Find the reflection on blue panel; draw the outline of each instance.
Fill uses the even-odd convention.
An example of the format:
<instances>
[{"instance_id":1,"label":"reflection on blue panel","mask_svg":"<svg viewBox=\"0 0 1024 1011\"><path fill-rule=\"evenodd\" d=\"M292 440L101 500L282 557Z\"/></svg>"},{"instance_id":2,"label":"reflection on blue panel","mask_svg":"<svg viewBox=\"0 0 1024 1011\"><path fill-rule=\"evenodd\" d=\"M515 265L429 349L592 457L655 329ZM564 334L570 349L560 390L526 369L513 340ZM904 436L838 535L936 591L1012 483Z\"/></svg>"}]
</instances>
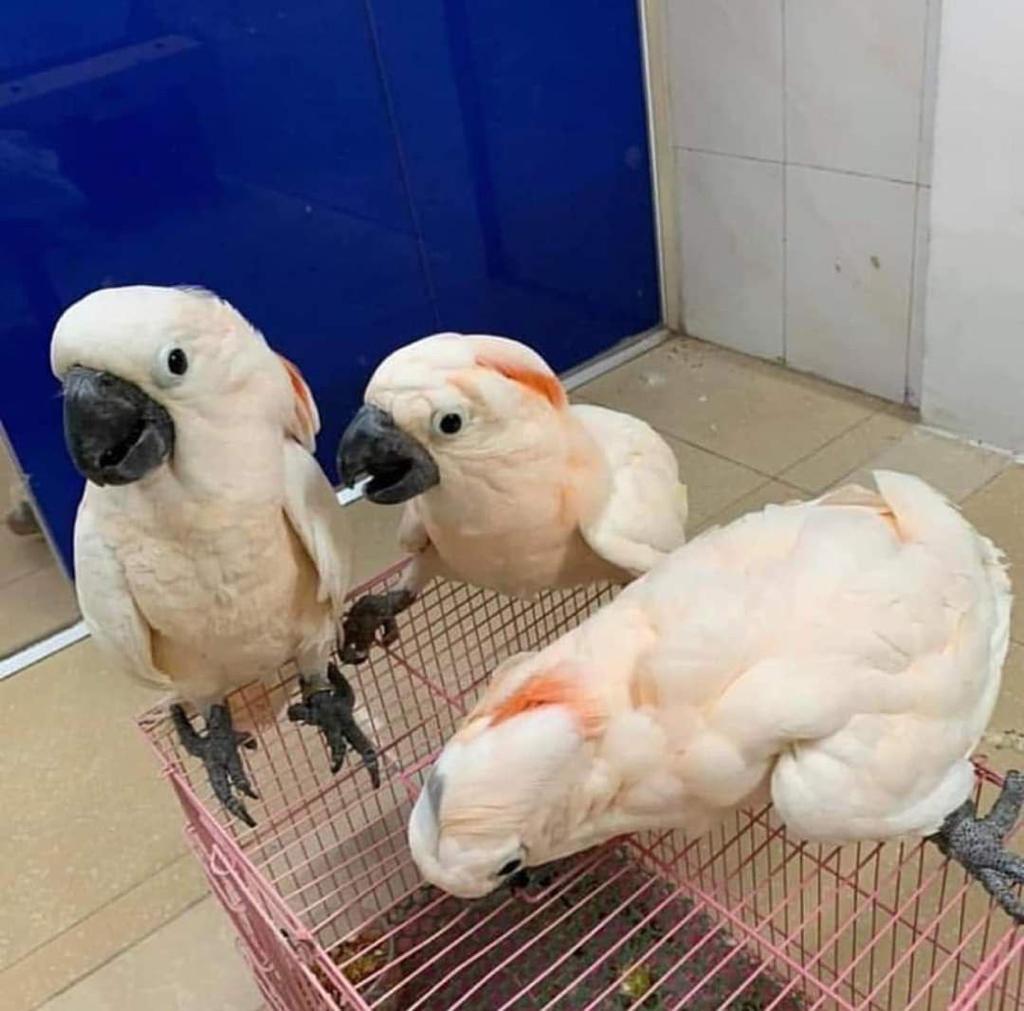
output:
<instances>
[{"instance_id":1,"label":"reflection on blue panel","mask_svg":"<svg viewBox=\"0 0 1024 1011\"><path fill-rule=\"evenodd\" d=\"M427 253L432 288L444 328L509 333L534 342L557 368L564 368L658 322L657 276L639 29L634 2L505 3L501 0L375 0L373 7L386 78L409 175L410 191Z\"/></svg>"},{"instance_id":2,"label":"reflection on blue panel","mask_svg":"<svg viewBox=\"0 0 1024 1011\"><path fill-rule=\"evenodd\" d=\"M287 3L258 0L91 0L7 0L0 46L0 347L3 357L3 421L52 530L66 555L80 483L63 453L57 388L46 363L49 335L58 312L93 287L131 283L203 283L231 300L304 370L322 408L321 460L333 475L333 449L375 362L394 346L438 328L504 332L529 340L561 369L657 322L658 299L640 55L634 4L480 0L291 0Z\"/></svg>"}]
</instances>

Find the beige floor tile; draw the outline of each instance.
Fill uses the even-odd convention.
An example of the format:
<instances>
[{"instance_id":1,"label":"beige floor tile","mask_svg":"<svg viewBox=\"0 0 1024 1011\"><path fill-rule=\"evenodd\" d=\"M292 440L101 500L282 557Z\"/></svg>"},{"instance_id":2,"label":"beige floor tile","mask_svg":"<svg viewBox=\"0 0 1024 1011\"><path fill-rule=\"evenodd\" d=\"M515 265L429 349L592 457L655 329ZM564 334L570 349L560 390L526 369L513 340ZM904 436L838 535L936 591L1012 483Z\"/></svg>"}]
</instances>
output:
<instances>
[{"instance_id":1,"label":"beige floor tile","mask_svg":"<svg viewBox=\"0 0 1024 1011\"><path fill-rule=\"evenodd\" d=\"M1016 643L1011 643L1003 673L1001 690L985 737L977 750L987 758L990 764L1002 774L1011 769L1024 768L1024 647Z\"/></svg>"},{"instance_id":2,"label":"beige floor tile","mask_svg":"<svg viewBox=\"0 0 1024 1011\"><path fill-rule=\"evenodd\" d=\"M659 429L769 475L776 475L881 408L879 400L690 339L674 339L626 366L583 387L575 398L636 413Z\"/></svg>"},{"instance_id":3,"label":"beige floor tile","mask_svg":"<svg viewBox=\"0 0 1024 1011\"><path fill-rule=\"evenodd\" d=\"M29 1011L70 986L136 943L139 938L164 925L193 905L208 892L205 875L192 853L186 853L124 895L112 901L0 973L0 1011Z\"/></svg>"},{"instance_id":4,"label":"beige floor tile","mask_svg":"<svg viewBox=\"0 0 1024 1011\"><path fill-rule=\"evenodd\" d=\"M79 615L72 585L54 562L29 574L0 586L0 656L7 655L78 620Z\"/></svg>"},{"instance_id":5,"label":"beige floor tile","mask_svg":"<svg viewBox=\"0 0 1024 1011\"><path fill-rule=\"evenodd\" d=\"M670 436L666 435L666 440L673 449L679 462L681 480L687 485L689 511L687 529L697 529L713 515L738 498L748 493L764 482L764 477L757 472Z\"/></svg>"},{"instance_id":6,"label":"beige floor tile","mask_svg":"<svg viewBox=\"0 0 1024 1011\"><path fill-rule=\"evenodd\" d=\"M1010 566L1010 572L1018 598L1015 602L1011 630L1013 638L1024 643L1024 607L1018 597L1024 585L1024 467L1012 464L988 484L972 495L963 504L964 515L983 533L990 538L1006 553ZM1024 669L1018 677L1024 680Z\"/></svg>"},{"instance_id":7,"label":"beige floor tile","mask_svg":"<svg viewBox=\"0 0 1024 1011\"><path fill-rule=\"evenodd\" d=\"M805 500L808 496L800 489L785 482L770 480L761 485L748 494L736 500L714 515L703 527L723 526L748 513L756 511L770 504L783 504L788 502Z\"/></svg>"},{"instance_id":8,"label":"beige floor tile","mask_svg":"<svg viewBox=\"0 0 1024 1011\"><path fill-rule=\"evenodd\" d=\"M398 527L402 512L402 506L376 505L365 500L359 500L347 506L355 548L355 561L354 582L358 584L372 577L404 556L397 539Z\"/></svg>"},{"instance_id":9,"label":"beige floor tile","mask_svg":"<svg viewBox=\"0 0 1024 1011\"><path fill-rule=\"evenodd\" d=\"M3 772L3 830L0 837L0 965L3 969L146 880L184 852L180 813L172 794L161 778L156 761L134 725L133 715L156 700L154 694L109 668L100 659L91 641L85 641L0 683L0 768Z\"/></svg>"},{"instance_id":10,"label":"beige floor tile","mask_svg":"<svg viewBox=\"0 0 1024 1011\"><path fill-rule=\"evenodd\" d=\"M855 482L872 486L871 470L886 469L916 474L958 503L986 484L1010 464L1009 457L940 435L919 427L913 427L900 439L835 483Z\"/></svg>"},{"instance_id":11,"label":"beige floor tile","mask_svg":"<svg viewBox=\"0 0 1024 1011\"><path fill-rule=\"evenodd\" d=\"M819 494L852 472L899 442L911 430L912 424L910 420L892 413L882 411L869 417L804 459L782 472L782 478L812 494Z\"/></svg>"},{"instance_id":12,"label":"beige floor tile","mask_svg":"<svg viewBox=\"0 0 1024 1011\"><path fill-rule=\"evenodd\" d=\"M0 586L5 585L14 580L48 566L55 566L56 564L48 544L42 536L19 536L12 533L0 515Z\"/></svg>"},{"instance_id":13,"label":"beige floor tile","mask_svg":"<svg viewBox=\"0 0 1024 1011\"><path fill-rule=\"evenodd\" d=\"M208 1011L257 1011L262 1004L259 992L235 944L234 928L214 899L208 897L64 993L43 1005L42 1011Z\"/></svg>"}]
</instances>

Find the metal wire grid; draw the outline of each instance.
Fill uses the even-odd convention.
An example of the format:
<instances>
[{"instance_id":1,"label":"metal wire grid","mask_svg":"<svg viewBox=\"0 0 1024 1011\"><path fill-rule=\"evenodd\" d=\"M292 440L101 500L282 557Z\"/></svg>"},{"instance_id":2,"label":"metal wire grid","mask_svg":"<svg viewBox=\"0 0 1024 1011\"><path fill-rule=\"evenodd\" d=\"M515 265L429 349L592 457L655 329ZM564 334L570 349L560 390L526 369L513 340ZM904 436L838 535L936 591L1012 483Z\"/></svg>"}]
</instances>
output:
<instances>
[{"instance_id":1,"label":"metal wire grid","mask_svg":"<svg viewBox=\"0 0 1024 1011\"><path fill-rule=\"evenodd\" d=\"M1024 1008L1024 937L929 843L832 847L791 842L768 808L739 813L713 833L690 841L676 831L626 839L548 869L530 891L465 904L421 885L407 851L404 825L425 773L501 658L546 644L612 596L610 587L544 594L526 603L457 584L437 582L403 616L400 642L375 652L353 675L364 718L380 747L384 783L374 792L363 769L351 764L332 777L321 741L282 717L285 702L297 692L294 670L284 670L275 684L237 693L231 701L237 719L260 723L247 763L262 800L251 805L259 824L253 830L229 818L214 799L202 768L185 756L163 711L153 710L140 719L185 812L189 840L239 932L241 948L270 1006L278 1011L351 1008L355 1011L594 1011L604 1008L655 1011L857 1011L1011 1009ZM983 806L994 796L998 778L981 768L977 788ZM355 592L380 591L397 579L397 566Z\"/></svg>"}]
</instances>

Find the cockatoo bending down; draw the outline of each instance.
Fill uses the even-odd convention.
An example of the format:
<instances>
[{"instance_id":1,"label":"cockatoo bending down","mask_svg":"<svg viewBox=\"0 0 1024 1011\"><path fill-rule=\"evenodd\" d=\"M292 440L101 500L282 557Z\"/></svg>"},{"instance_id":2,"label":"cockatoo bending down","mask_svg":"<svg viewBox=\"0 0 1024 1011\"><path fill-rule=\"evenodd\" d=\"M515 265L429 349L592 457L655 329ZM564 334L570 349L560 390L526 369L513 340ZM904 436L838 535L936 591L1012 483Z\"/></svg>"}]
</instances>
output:
<instances>
[{"instance_id":1,"label":"cockatoo bending down","mask_svg":"<svg viewBox=\"0 0 1024 1011\"><path fill-rule=\"evenodd\" d=\"M345 619L343 658L352 663L364 659L378 629L383 628L385 642L395 638L394 615L405 609L432 576L441 575L521 597L546 589L607 581L624 583L644 572L684 542L687 501L673 451L655 431L637 418L596 406L570 405L559 380L541 357L525 345L505 338L441 333L394 351L377 369L366 390L365 403L346 430L338 451L339 473L348 485L369 474L366 497L377 504L406 503L399 532L400 544L414 556L396 591L363 597Z\"/></svg>"},{"instance_id":2,"label":"cockatoo bending down","mask_svg":"<svg viewBox=\"0 0 1024 1011\"><path fill-rule=\"evenodd\" d=\"M770 507L695 539L573 630L540 652L512 658L499 667L475 709L442 751L411 813L408 842L425 878L458 896L481 897L518 872L634 831L680 828L697 837L732 809L769 793L782 820L796 837L838 842L916 834L930 837L971 872L1015 919L1024 922L1024 906L1012 886L1024 881L1024 860L1002 848L1024 800L1024 777L1012 772L989 816L978 818L970 798L974 779L970 757L995 703L1008 642L1011 592L1001 553L935 491L914 476L878 471L878 494L851 486L810 502Z\"/></svg>"},{"instance_id":3,"label":"cockatoo bending down","mask_svg":"<svg viewBox=\"0 0 1024 1011\"><path fill-rule=\"evenodd\" d=\"M329 658L351 573L351 549L344 512L312 454L319 418L311 394L297 369L270 349L262 335L226 302L203 290L137 286L96 291L70 307L57 322L51 349L52 368L63 384L65 434L71 457L87 482L75 525L76 584L82 614L97 644L129 673L146 682L166 686L206 715L206 735L194 730L180 704L172 706L172 716L186 750L203 761L217 797L237 818L255 824L237 792L255 798L237 748L249 736L236 730L224 696L248 682L272 675L285 662L296 659L305 698L288 715L322 729L337 772L350 742L378 784L375 749L353 719L353 691Z\"/></svg>"}]
</instances>

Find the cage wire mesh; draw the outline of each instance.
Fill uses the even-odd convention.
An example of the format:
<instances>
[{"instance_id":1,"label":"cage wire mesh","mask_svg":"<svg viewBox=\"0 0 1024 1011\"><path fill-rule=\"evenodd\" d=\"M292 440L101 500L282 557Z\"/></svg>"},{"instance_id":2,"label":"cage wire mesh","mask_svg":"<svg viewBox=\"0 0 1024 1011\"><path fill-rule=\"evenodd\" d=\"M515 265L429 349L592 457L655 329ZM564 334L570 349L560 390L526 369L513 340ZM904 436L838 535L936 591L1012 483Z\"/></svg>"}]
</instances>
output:
<instances>
[{"instance_id":1,"label":"cage wire mesh","mask_svg":"<svg viewBox=\"0 0 1024 1011\"><path fill-rule=\"evenodd\" d=\"M769 807L740 812L712 834L689 840L679 831L625 838L540 871L528 889L467 904L423 885L407 851L404 825L429 766L501 658L544 645L612 597L610 588L592 587L520 601L461 585L435 581L402 618L400 640L348 674L362 703L361 717L380 747L383 783L376 792L356 760L331 776L325 749L313 731L287 722L284 706L298 691L295 671L283 671L275 685L249 687L231 699L237 722L256 723L257 748L244 754L261 799L250 806L258 823L253 830L228 817L213 796L201 765L183 753L164 711L154 709L139 719L184 810L187 837L239 934L239 945L269 1006L277 1011L568 1011L607 1009L658 1011L931 1011L1023 1008L1024 934L928 842L824 846L791 841ZM979 766L976 793L986 808L997 793L998 776ZM355 592L380 591L396 581L397 566Z\"/></svg>"}]
</instances>

